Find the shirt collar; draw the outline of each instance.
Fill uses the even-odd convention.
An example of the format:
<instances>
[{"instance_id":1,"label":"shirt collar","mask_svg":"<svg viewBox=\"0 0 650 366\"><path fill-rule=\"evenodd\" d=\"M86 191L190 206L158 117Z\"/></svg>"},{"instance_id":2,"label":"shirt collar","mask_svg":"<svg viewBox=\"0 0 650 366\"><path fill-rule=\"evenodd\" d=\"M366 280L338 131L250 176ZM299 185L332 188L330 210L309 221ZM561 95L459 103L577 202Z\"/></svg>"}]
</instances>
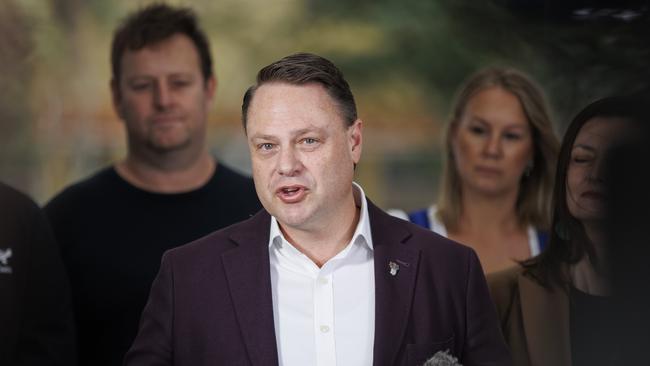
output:
<instances>
[{"instance_id":1,"label":"shirt collar","mask_svg":"<svg viewBox=\"0 0 650 366\"><path fill-rule=\"evenodd\" d=\"M369 219L367 199L363 190L360 185L353 181L353 194L356 206L360 208L360 214L359 221L353 235L350 243L363 242L371 250L373 250L373 245ZM270 226L269 247L276 242L287 242L280 229L276 218L272 215Z\"/></svg>"}]
</instances>

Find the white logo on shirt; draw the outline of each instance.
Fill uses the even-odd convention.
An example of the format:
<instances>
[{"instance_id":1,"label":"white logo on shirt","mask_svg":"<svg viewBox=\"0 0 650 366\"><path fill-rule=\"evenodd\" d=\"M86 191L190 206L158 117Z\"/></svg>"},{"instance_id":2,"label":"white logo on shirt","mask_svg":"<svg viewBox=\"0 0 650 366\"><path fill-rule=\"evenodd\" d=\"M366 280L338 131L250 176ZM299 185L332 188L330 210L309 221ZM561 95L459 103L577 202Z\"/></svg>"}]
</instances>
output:
<instances>
[{"instance_id":1,"label":"white logo on shirt","mask_svg":"<svg viewBox=\"0 0 650 366\"><path fill-rule=\"evenodd\" d=\"M9 248L4 250L0 248L0 273L11 274L12 272L12 268L9 264L9 259L11 258L12 254L12 250L13 249Z\"/></svg>"}]
</instances>

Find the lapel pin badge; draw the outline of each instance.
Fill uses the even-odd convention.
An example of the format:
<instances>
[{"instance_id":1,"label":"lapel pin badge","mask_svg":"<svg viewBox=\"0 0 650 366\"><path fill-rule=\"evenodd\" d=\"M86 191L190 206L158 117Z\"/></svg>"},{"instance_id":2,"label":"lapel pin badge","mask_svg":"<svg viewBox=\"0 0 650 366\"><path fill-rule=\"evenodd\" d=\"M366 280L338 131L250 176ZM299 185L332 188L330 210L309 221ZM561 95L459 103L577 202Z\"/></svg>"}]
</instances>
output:
<instances>
[{"instance_id":1,"label":"lapel pin badge","mask_svg":"<svg viewBox=\"0 0 650 366\"><path fill-rule=\"evenodd\" d=\"M390 275L395 276L396 276L400 268L398 264L392 261L390 261L389 264L389 271Z\"/></svg>"}]
</instances>

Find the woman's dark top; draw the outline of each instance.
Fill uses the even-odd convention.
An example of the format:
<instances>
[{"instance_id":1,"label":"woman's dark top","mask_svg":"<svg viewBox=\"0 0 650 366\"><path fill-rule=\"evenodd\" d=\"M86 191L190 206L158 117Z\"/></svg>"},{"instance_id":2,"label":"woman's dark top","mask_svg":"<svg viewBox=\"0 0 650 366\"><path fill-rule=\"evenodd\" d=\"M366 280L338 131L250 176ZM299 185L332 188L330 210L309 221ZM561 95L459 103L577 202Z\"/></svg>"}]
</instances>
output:
<instances>
[{"instance_id":1,"label":"woman's dark top","mask_svg":"<svg viewBox=\"0 0 650 366\"><path fill-rule=\"evenodd\" d=\"M608 296L598 296L585 293L571 286L570 295L570 331L572 362L572 366L585 366L614 365L616 360L612 359L616 353L613 347L616 336L612 323L614 306L612 298Z\"/></svg>"}]
</instances>

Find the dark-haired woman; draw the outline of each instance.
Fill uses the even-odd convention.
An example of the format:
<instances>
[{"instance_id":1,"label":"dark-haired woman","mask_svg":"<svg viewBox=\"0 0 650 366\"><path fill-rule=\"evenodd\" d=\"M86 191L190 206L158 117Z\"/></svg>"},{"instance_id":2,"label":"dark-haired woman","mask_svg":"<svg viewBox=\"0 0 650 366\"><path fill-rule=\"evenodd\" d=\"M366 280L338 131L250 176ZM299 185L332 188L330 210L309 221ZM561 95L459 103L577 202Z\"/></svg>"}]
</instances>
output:
<instances>
[{"instance_id":1,"label":"dark-haired woman","mask_svg":"<svg viewBox=\"0 0 650 366\"><path fill-rule=\"evenodd\" d=\"M616 354L610 346L617 335L609 329L613 303L604 226L606 196L605 165L609 149L633 135L636 124L641 120L635 100L620 98L608 98L593 103L580 112L569 126L561 145L553 194L553 227L548 248L540 255L524 262L514 268L492 274L488 278L490 289L498 310L504 335L509 346L515 365L551 365L555 366L598 365L617 365Z\"/></svg>"}]
</instances>

